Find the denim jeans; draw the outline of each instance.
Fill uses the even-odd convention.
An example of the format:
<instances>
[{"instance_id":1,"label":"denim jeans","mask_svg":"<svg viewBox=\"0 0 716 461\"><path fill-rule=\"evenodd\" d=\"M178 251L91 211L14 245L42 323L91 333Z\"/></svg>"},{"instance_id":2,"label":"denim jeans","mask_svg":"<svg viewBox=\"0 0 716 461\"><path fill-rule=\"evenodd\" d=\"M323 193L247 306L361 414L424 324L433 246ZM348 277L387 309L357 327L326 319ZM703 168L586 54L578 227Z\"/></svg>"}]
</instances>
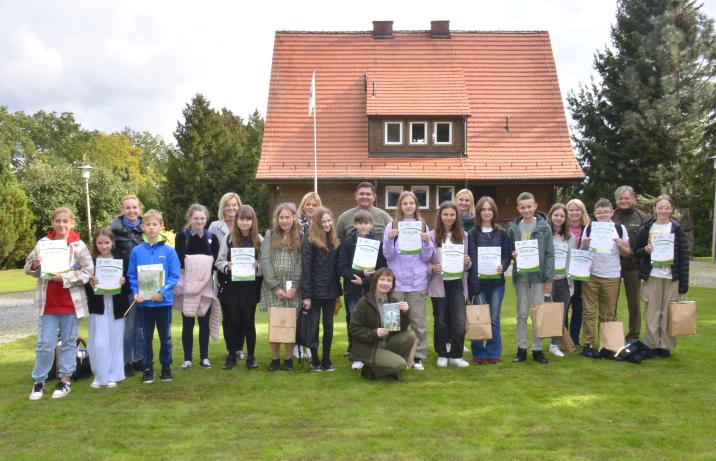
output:
<instances>
[{"instance_id":1,"label":"denim jeans","mask_svg":"<svg viewBox=\"0 0 716 461\"><path fill-rule=\"evenodd\" d=\"M172 349L171 330L172 311L171 306L162 306L160 307L144 307L141 309L142 329L144 333L144 365L145 369L153 366L153 340L155 325L157 329L160 342L160 349L159 360L162 365L170 365L172 361Z\"/></svg>"},{"instance_id":2,"label":"denim jeans","mask_svg":"<svg viewBox=\"0 0 716 461\"><path fill-rule=\"evenodd\" d=\"M58 336L58 328L61 342L58 376L72 376L76 367L77 347L76 343L78 331L78 320L75 314L49 314L40 316L38 323L38 339L36 347L36 358L32 376L34 381L44 383L55 359Z\"/></svg>"},{"instance_id":3,"label":"denim jeans","mask_svg":"<svg viewBox=\"0 0 716 461\"><path fill-rule=\"evenodd\" d=\"M480 287L479 300L480 304L489 304L490 308L492 336L492 339L487 340L471 341L472 354L474 358L485 359L500 359L502 350L500 327L500 323L501 305L504 297L505 289L505 284L498 285L484 285Z\"/></svg>"},{"instance_id":4,"label":"denim jeans","mask_svg":"<svg viewBox=\"0 0 716 461\"><path fill-rule=\"evenodd\" d=\"M439 357L448 358L462 358L463 354L463 345L465 337L466 310L462 279L456 280L443 281L444 287L445 297L431 297L434 317L434 348ZM452 347L448 354L446 346L448 342L456 347Z\"/></svg>"},{"instance_id":5,"label":"denim jeans","mask_svg":"<svg viewBox=\"0 0 716 461\"><path fill-rule=\"evenodd\" d=\"M128 364L135 361L143 359L143 335L141 325L141 307L136 303L126 316L124 336L124 363ZM133 295L130 295L130 306L133 301Z\"/></svg>"},{"instance_id":6,"label":"denim jeans","mask_svg":"<svg viewBox=\"0 0 716 461\"><path fill-rule=\"evenodd\" d=\"M574 292L570 300L568 307L565 308L564 327L569 329L569 332L574 344L578 346L580 344L579 339L581 329L583 308L582 295L582 281L574 281ZM569 306L572 308L572 315L571 319L568 319L568 314Z\"/></svg>"}]
</instances>

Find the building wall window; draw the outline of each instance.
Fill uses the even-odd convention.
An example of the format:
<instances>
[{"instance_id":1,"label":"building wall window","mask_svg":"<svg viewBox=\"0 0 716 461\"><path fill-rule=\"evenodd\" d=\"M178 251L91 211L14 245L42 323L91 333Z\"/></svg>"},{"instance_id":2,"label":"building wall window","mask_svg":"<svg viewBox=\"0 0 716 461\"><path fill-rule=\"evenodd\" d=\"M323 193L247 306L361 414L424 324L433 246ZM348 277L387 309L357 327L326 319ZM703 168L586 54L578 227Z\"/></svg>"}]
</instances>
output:
<instances>
[{"instance_id":1,"label":"building wall window","mask_svg":"<svg viewBox=\"0 0 716 461\"><path fill-rule=\"evenodd\" d=\"M416 144L423 145L427 144L427 122L410 122L410 144Z\"/></svg>"},{"instance_id":2,"label":"building wall window","mask_svg":"<svg viewBox=\"0 0 716 461\"><path fill-rule=\"evenodd\" d=\"M429 209L429 186L412 186L411 191L417 196L419 209Z\"/></svg>"},{"instance_id":3,"label":"building wall window","mask_svg":"<svg viewBox=\"0 0 716 461\"><path fill-rule=\"evenodd\" d=\"M454 201L454 186L436 186L436 198L435 209L439 208L440 204L446 201Z\"/></svg>"},{"instance_id":4,"label":"building wall window","mask_svg":"<svg viewBox=\"0 0 716 461\"><path fill-rule=\"evenodd\" d=\"M452 144L452 122L434 122L434 144Z\"/></svg>"},{"instance_id":5,"label":"building wall window","mask_svg":"<svg viewBox=\"0 0 716 461\"><path fill-rule=\"evenodd\" d=\"M397 209L398 200L400 195L403 191L403 186L393 186L387 185L389 186L385 186L385 209Z\"/></svg>"},{"instance_id":6,"label":"building wall window","mask_svg":"<svg viewBox=\"0 0 716 461\"><path fill-rule=\"evenodd\" d=\"M402 122L393 121L389 121L384 123L384 144L389 145L399 145L403 143L402 138L403 126Z\"/></svg>"}]
</instances>

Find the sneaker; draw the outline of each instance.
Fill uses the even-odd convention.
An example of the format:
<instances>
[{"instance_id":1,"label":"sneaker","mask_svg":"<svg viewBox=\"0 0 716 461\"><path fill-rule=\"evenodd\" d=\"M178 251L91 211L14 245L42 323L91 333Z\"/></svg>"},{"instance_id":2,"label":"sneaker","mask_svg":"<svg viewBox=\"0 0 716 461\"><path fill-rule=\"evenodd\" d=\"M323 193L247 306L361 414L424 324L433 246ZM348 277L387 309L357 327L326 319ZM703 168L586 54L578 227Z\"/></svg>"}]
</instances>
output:
<instances>
[{"instance_id":1,"label":"sneaker","mask_svg":"<svg viewBox=\"0 0 716 461\"><path fill-rule=\"evenodd\" d=\"M593 358L594 356L594 350L591 344L585 344L582 350L581 355L582 355L586 357Z\"/></svg>"},{"instance_id":2,"label":"sneaker","mask_svg":"<svg viewBox=\"0 0 716 461\"><path fill-rule=\"evenodd\" d=\"M484 364L487 360L483 358L477 357L473 357L473 363L479 365L480 365Z\"/></svg>"},{"instance_id":3,"label":"sneaker","mask_svg":"<svg viewBox=\"0 0 716 461\"><path fill-rule=\"evenodd\" d=\"M137 360L133 362L132 361L131 367L136 371L143 371L144 369L144 367L143 360Z\"/></svg>"},{"instance_id":4,"label":"sneaker","mask_svg":"<svg viewBox=\"0 0 716 461\"><path fill-rule=\"evenodd\" d=\"M548 361L541 350L533 350L532 355L534 360L542 364L546 364L549 362Z\"/></svg>"},{"instance_id":5,"label":"sneaker","mask_svg":"<svg viewBox=\"0 0 716 461\"><path fill-rule=\"evenodd\" d=\"M205 358L200 361L200 366L204 368L212 368L212 366L208 358Z\"/></svg>"},{"instance_id":6,"label":"sneaker","mask_svg":"<svg viewBox=\"0 0 716 461\"><path fill-rule=\"evenodd\" d=\"M240 361L245 359L245 355L243 351L239 350L236 354L236 359Z\"/></svg>"},{"instance_id":7,"label":"sneaker","mask_svg":"<svg viewBox=\"0 0 716 461\"><path fill-rule=\"evenodd\" d=\"M248 357L250 358L246 359L246 368L249 369L254 369L258 368L258 364L255 358L253 357Z\"/></svg>"},{"instance_id":8,"label":"sneaker","mask_svg":"<svg viewBox=\"0 0 716 461\"><path fill-rule=\"evenodd\" d=\"M150 367L143 371L142 383L146 384L150 384L154 382L153 368Z\"/></svg>"},{"instance_id":9,"label":"sneaker","mask_svg":"<svg viewBox=\"0 0 716 461\"><path fill-rule=\"evenodd\" d=\"M558 345L554 344L551 344L549 348L549 352L553 355L559 357L564 357L564 353L560 350Z\"/></svg>"},{"instance_id":10,"label":"sneaker","mask_svg":"<svg viewBox=\"0 0 716 461\"><path fill-rule=\"evenodd\" d=\"M125 364L124 367L124 371L125 377L131 377L135 375L135 371L132 365L130 364Z\"/></svg>"},{"instance_id":11,"label":"sneaker","mask_svg":"<svg viewBox=\"0 0 716 461\"><path fill-rule=\"evenodd\" d=\"M293 363L292 359L286 359L285 361L284 359L283 365L282 367L283 371L289 371L293 370Z\"/></svg>"},{"instance_id":12,"label":"sneaker","mask_svg":"<svg viewBox=\"0 0 716 461\"><path fill-rule=\"evenodd\" d=\"M117 382L111 381L109 381L107 385L108 388L116 388L117 386Z\"/></svg>"},{"instance_id":13,"label":"sneaker","mask_svg":"<svg viewBox=\"0 0 716 461\"><path fill-rule=\"evenodd\" d=\"M92 382L90 386L90 388L94 389L98 389L102 387L101 386L99 383L93 382Z\"/></svg>"},{"instance_id":14,"label":"sneaker","mask_svg":"<svg viewBox=\"0 0 716 461\"><path fill-rule=\"evenodd\" d=\"M413 369L418 371L422 371L424 370L424 366L421 360L422 359L415 359L413 365Z\"/></svg>"},{"instance_id":15,"label":"sneaker","mask_svg":"<svg viewBox=\"0 0 716 461\"><path fill-rule=\"evenodd\" d=\"M171 369L169 365L162 365L162 368L160 376L161 381L165 382L169 382L173 380Z\"/></svg>"},{"instance_id":16,"label":"sneaker","mask_svg":"<svg viewBox=\"0 0 716 461\"><path fill-rule=\"evenodd\" d=\"M437 366L440 368L446 368L448 365L448 359L445 357L439 357L437 361Z\"/></svg>"},{"instance_id":17,"label":"sneaker","mask_svg":"<svg viewBox=\"0 0 716 461\"><path fill-rule=\"evenodd\" d=\"M336 371L334 365L330 362L326 363L327 364L322 365L322 370L328 372Z\"/></svg>"},{"instance_id":18,"label":"sneaker","mask_svg":"<svg viewBox=\"0 0 716 461\"><path fill-rule=\"evenodd\" d=\"M34 382L33 388L30 395L29 394L29 399L35 401L35 400L39 400L43 397L44 393L44 383L40 382L36 382L35 384Z\"/></svg>"},{"instance_id":19,"label":"sneaker","mask_svg":"<svg viewBox=\"0 0 716 461\"><path fill-rule=\"evenodd\" d=\"M267 369L269 372L273 372L277 371L280 367L280 360L276 359L271 361Z\"/></svg>"},{"instance_id":20,"label":"sneaker","mask_svg":"<svg viewBox=\"0 0 716 461\"><path fill-rule=\"evenodd\" d=\"M518 348L518 350L515 356L512 360L512 362L516 363L523 362L526 360L527 356L527 351L526 349Z\"/></svg>"},{"instance_id":21,"label":"sneaker","mask_svg":"<svg viewBox=\"0 0 716 461\"><path fill-rule=\"evenodd\" d=\"M362 361L360 361L356 360L358 361L353 361L351 368L351 369L355 370L359 370L363 368L364 364Z\"/></svg>"},{"instance_id":22,"label":"sneaker","mask_svg":"<svg viewBox=\"0 0 716 461\"><path fill-rule=\"evenodd\" d=\"M500 361L500 359L498 358L490 358L486 361L490 364L498 364Z\"/></svg>"},{"instance_id":23,"label":"sneaker","mask_svg":"<svg viewBox=\"0 0 716 461\"><path fill-rule=\"evenodd\" d=\"M448 361L449 365L454 366L460 368L467 368L470 364L462 358L450 358Z\"/></svg>"},{"instance_id":24,"label":"sneaker","mask_svg":"<svg viewBox=\"0 0 716 461\"><path fill-rule=\"evenodd\" d=\"M310 367L310 370L314 372L321 372L322 370L322 368L319 363L312 363Z\"/></svg>"},{"instance_id":25,"label":"sneaker","mask_svg":"<svg viewBox=\"0 0 716 461\"><path fill-rule=\"evenodd\" d=\"M181 368L183 370L185 370L192 366L192 362L188 360L187 360L182 363Z\"/></svg>"},{"instance_id":26,"label":"sneaker","mask_svg":"<svg viewBox=\"0 0 716 461\"><path fill-rule=\"evenodd\" d=\"M234 368L236 364L236 359L235 355L229 354L228 354L225 361L223 368L225 370L229 370Z\"/></svg>"},{"instance_id":27,"label":"sneaker","mask_svg":"<svg viewBox=\"0 0 716 461\"><path fill-rule=\"evenodd\" d=\"M70 382L60 380L52 394L52 398L55 399L63 398L68 395L71 391L71 386Z\"/></svg>"}]
</instances>

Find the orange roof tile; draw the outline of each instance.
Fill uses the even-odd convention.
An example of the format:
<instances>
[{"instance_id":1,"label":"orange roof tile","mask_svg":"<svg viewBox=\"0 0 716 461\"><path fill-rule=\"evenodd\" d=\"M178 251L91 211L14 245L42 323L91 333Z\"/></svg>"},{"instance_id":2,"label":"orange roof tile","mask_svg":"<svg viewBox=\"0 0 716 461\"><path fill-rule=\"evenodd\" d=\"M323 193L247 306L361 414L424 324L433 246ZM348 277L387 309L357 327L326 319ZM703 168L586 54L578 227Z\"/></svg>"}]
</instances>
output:
<instances>
[{"instance_id":1,"label":"orange roof tile","mask_svg":"<svg viewBox=\"0 0 716 461\"><path fill-rule=\"evenodd\" d=\"M276 32L262 151L256 178L260 180L302 180L313 178L313 124L308 112L308 97L312 70L316 69L316 97L318 164L319 179L463 179L487 181L535 181L570 182L582 180L585 176L572 151L548 32L452 32L451 39L431 39L429 32L397 32L392 39L374 39L370 33L322 33ZM468 115L467 158L368 158L368 115L431 115L436 111L441 115ZM509 116L509 133L504 130L505 116Z\"/></svg>"}]
</instances>

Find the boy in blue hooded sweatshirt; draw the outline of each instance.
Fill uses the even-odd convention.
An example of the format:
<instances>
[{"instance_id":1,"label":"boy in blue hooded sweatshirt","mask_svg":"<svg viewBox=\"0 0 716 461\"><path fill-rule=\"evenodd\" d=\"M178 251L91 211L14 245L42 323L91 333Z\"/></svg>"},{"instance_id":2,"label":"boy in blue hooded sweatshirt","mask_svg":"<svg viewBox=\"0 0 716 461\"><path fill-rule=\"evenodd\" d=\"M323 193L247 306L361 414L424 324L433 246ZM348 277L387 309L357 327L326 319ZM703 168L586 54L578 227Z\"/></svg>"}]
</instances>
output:
<instances>
[{"instance_id":1,"label":"boy in blue hooded sweatshirt","mask_svg":"<svg viewBox=\"0 0 716 461\"><path fill-rule=\"evenodd\" d=\"M164 238L160 234L164 226L162 214L156 210L149 210L144 214L142 225L144 233L144 243L133 248L131 252L128 267L128 276L136 307L141 307L140 311L144 336L144 371L142 382L148 384L154 382L153 355L153 340L154 330L156 325L160 341L160 362L162 366L160 377L162 381L172 381L171 367L172 347L170 331L172 315L173 291L180 277L180 262L176 252L173 248L165 244ZM163 283L160 289L150 296L140 295L139 272L151 265L160 265L163 272Z\"/></svg>"}]
</instances>

